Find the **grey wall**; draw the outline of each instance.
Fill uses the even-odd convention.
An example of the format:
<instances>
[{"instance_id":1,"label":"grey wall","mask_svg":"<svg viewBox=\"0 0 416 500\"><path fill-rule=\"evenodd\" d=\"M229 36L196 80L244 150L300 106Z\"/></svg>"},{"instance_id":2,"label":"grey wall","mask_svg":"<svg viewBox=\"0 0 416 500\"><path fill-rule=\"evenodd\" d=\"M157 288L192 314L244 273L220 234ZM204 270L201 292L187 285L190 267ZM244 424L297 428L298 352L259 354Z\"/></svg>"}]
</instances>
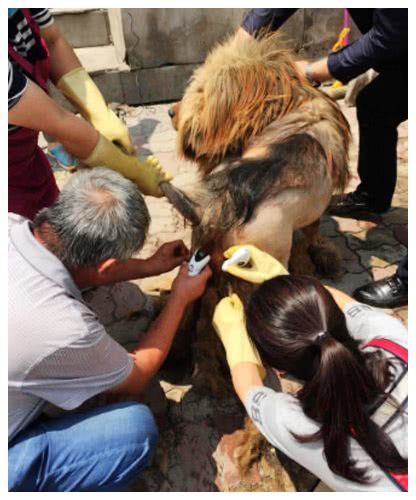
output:
<instances>
[{"instance_id":1,"label":"grey wall","mask_svg":"<svg viewBox=\"0 0 416 500\"><path fill-rule=\"evenodd\" d=\"M209 50L218 42L237 29L248 9L208 9L199 8L191 9L136 9L126 8L121 11L128 63L132 71L121 73L104 73L93 76L107 100L135 104L170 101L179 99L194 68L204 60ZM292 47L302 58L318 58L326 54L335 42L343 26L343 9L299 9L280 29ZM108 27L105 22L102 12L93 12L88 14L59 16L58 22L71 44L75 47L104 44L108 38ZM353 25L350 40L357 38L358 30Z\"/></svg>"},{"instance_id":2,"label":"grey wall","mask_svg":"<svg viewBox=\"0 0 416 500\"><path fill-rule=\"evenodd\" d=\"M155 67L164 65L200 63L204 60L210 48L238 28L248 9L199 9L122 9L123 26L129 63L133 69ZM335 41L343 26L343 9L300 9L280 28L296 52L302 50L311 57L317 57L326 53Z\"/></svg>"},{"instance_id":3,"label":"grey wall","mask_svg":"<svg viewBox=\"0 0 416 500\"><path fill-rule=\"evenodd\" d=\"M93 46L101 46L111 44L108 17L104 11L96 10L82 13L66 13L55 17L56 21L59 25L61 30L64 34L70 45L74 48Z\"/></svg>"}]
</instances>

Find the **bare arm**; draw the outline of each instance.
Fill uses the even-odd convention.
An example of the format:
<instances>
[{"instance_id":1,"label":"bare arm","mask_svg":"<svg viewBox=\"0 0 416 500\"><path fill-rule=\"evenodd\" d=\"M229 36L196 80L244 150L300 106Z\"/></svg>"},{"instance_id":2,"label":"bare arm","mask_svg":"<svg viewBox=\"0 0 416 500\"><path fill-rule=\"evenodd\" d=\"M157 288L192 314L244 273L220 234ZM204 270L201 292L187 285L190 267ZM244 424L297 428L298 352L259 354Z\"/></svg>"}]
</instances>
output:
<instances>
[{"instance_id":1,"label":"bare arm","mask_svg":"<svg viewBox=\"0 0 416 500\"><path fill-rule=\"evenodd\" d=\"M123 262L117 261L101 275L102 281L94 284L105 284L134 279L139 279L151 276L155 276L169 271L182 264L189 255L189 250L181 239L163 243L152 256L146 259L137 259L133 258Z\"/></svg>"},{"instance_id":2,"label":"bare arm","mask_svg":"<svg viewBox=\"0 0 416 500\"><path fill-rule=\"evenodd\" d=\"M260 376L257 365L253 363L242 362L234 366L231 370L232 380L234 388L240 400L244 404L245 397L249 390L253 387L263 386L264 385Z\"/></svg>"},{"instance_id":3,"label":"bare arm","mask_svg":"<svg viewBox=\"0 0 416 500\"><path fill-rule=\"evenodd\" d=\"M329 286L325 286L325 287L329 292L332 296L337 304L340 308L342 311L349 304L357 301L351 297L347 294L339 290Z\"/></svg>"},{"instance_id":4,"label":"bare arm","mask_svg":"<svg viewBox=\"0 0 416 500\"><path fill-rule=\"evenodd\" d=\"M152 377L156 374L169 352L172 342L188 305L201 296L205 289L206 283L212 273L208 266L196 277L188 277L187 265L183 265L173 285L171 294L166 305L144 338L138 345L132 354L134 362L133 368L128 377L120 384L108 392L112 394L125 394L136 395L142 392Z\"/></svg>"},{"instance_id":5,"label":"bare arm","mask_svg":"<svg viewBox=\"0 0 416 500\"><path fill-rule=\"evenodd\" d=\"M40 30L42 36L47 44L50 55L50 77L53 83L57 83L63 75L82 65L71 46L69 44L61 32L58 26L55 23L48 27Z\"/></svg>"},{"instance_id":6,"label":"bare arm","mask_svg":"<svg viewBox=\"0 0 416 500\"><path fill-rule=\"evenodd\" d=\"M307 64L310 64L310 76L313 81L323 82L329 80L333 78L329 71L328 66L328 58L327 57L311 63L307 61L303 60L296 62L296 66L300 73L306 78L306 68Z\"/></svg>"},{"instance_id":7,"label":"bare arm","mask_svg":"<svg viewBox=\"0 0 416 500\"><path fill-rule=\"evenodd\" d=\"M131 258L123 261L115 259L106 259L97 266L79 268L72 272L72 277L81 289L91 286L105 285L130 280L154 276L167 272L182 264L189 256L189 252L186 246L182 240L175 240L173 241L164 243L152 256L146 259ZM34 233L41 243L44 239L42 233L51 229L47 226L42 226L42 228L36 228Z\"/></svg>"},{"instance_id":8,"label":"bare arm","mask_svg":"<svg viewBox=\"0 0 416 500\"><path fill-rule=\"evenodd\" d=\"M81 159L85 158L89 155L96 145L98 140L98 132L86 121L67 111L52 100L41 88L28 79L27 86L22 96L15 106L10 109L8 113L8 122L15 125L24 127L39 131L42 131L54 136L65 148L68 152Z\"/></svg>"},{"instance_id":9,"label":"bare arm","mask_svg":"<svg viewBox=\"0 0 416 500\"><path fill-rule=\"evenodd\" d=\"M243 40L244 39L248 39L252 37L252 35L246 31L243 27L240 26L236 32L235 37L237 39Z\"/></svg>"},{"instance_id":10,"label":"bare arm","mask_svg":"<svg viewBox=\"0 0 416 500\"><path fill-rule=\"evenodd\" d=\"M328 65L328 58L326 57L311 63L310 70L311 79L315 81L324 82L333 78L329 70Z\"/></svg>"}]
</instances>

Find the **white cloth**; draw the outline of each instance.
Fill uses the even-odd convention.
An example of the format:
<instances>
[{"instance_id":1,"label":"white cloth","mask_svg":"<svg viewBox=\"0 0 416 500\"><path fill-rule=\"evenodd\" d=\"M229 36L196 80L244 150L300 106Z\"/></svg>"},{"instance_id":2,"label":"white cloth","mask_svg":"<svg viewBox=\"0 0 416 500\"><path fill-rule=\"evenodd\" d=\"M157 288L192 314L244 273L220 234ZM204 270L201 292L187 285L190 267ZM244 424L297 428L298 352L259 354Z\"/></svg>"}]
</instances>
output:
<instances>
[{"instance_id":1,"label":"white cloth","mask_svg":"<svg viewBox=\"0 0 416 500\"><path fill-rule=\"evenodd\" d=\"M120 383L129 375L133 365L133 360L126 350L110 337L95 315L83 300L81 294L64 265L35 239L30 228L30 221L16 214L9 214L9 234L8 311L9 325L8 364L9 375L8 398L9 440L38 416L47 401L65 410L76 408L91 397Z\"/></svg>"}]
</instances>

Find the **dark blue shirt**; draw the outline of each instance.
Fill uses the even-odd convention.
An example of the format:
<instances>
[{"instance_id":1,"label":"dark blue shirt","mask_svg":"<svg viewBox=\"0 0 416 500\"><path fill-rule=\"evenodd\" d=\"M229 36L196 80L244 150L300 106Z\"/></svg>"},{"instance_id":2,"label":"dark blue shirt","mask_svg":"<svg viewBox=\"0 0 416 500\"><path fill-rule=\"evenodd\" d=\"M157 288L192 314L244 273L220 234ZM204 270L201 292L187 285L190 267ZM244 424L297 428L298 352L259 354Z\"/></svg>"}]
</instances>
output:
<instances>
[{"instance_id":1,"label":"dark blue shirt","mask_svg":"<svg viewBox=\"0 0 416 500\"><path fill-rule=\"evenodd\" d=\"M350 15L363 35L356 41L334 53L328 55L328 68L333 77L345 83L371 68L380 72L388 69L407 68L408 40L408 9L347 9ZM251 34L263 27L269 27L273 30L277 30L297 9L252 9L247 15L242 24L243 28Z\"/></svg>"}]
</instances>

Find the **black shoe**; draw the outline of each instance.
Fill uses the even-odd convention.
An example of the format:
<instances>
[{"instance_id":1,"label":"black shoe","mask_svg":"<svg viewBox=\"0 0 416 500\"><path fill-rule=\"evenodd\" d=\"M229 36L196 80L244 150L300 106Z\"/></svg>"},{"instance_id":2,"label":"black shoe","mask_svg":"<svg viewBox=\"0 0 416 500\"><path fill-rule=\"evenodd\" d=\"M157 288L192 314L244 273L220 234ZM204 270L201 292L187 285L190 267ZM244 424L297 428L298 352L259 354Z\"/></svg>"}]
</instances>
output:
<instances>
[{"instance_id":1,"label":"black shoe","mask_svg":"<svg viewBox=\"0 0 416 500\"><path fill-rule=\"evenodd\" d=\"M389 207L382 210L377 210L372 207L369 202L369 195L365 192L354 191L347 194L333 196L330 206L328 208L327 213L331 215L343 217L360 218L360 216L377 216L387 211Z\"/></svg>"},{"instance_id":2,"label":"black shoe","mask_svg":"<svg viewBox=\"0 0 416 500\"><path fill-rule=\"evenodd\" d=\"M356 289L353 294L353 297L358 301L373 306L383 308L392 308L407 305L408 301L408 290L400 278L395 273L395 275L368 284Z\"/></svg>"}]
</instances>

